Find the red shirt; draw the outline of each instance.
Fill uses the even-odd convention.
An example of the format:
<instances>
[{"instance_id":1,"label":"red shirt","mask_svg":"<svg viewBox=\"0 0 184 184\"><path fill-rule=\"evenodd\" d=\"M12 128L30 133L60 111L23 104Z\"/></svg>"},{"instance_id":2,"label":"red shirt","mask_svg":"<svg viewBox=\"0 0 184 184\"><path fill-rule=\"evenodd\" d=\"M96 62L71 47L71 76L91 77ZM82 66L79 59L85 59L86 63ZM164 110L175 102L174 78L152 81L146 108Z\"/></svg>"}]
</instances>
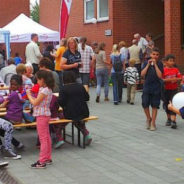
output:
<instances>
[{"instance_id":1,"label":"red shirt","mask_svg":"<svg viewBox=\"0 0 184 184\"><path fill-rule=\"evenodd\" d=\"M182 78L182 76L178 69L176 68L170 68L164 67L163 78L163 79L176 78ZM174 90L178 88L178 83L176 82L172 83L174 82L165 82L165 89L168 90Z\"/></svg>"}]
</instances>

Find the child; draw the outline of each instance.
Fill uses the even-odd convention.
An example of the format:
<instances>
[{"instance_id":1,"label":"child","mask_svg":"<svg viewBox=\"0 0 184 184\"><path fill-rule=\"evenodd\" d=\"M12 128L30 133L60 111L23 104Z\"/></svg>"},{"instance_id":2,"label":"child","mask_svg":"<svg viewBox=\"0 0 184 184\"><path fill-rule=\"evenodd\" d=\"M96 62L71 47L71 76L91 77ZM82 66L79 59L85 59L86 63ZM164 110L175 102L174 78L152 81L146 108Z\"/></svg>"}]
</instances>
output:
<instances>
[{"instance_id":1,"label":"child","mask_svg":"<svg viewBox=\"0 0 184 184\"><path fill-rule=\"evenodd\" d=\"M33 104L33 114L36 118L37 125L37 129L41 146L40 151L39 160L30 166L33 168L46 168L46 164L52 164L51 153L51 141L49 129L49 122L51 114L50 109L50 105L52 97L52 90L54 87L54 81L52 73L48 71L41 70L36 73L37 81L40 87L39 90L38 96L35 98L31 96L31 91L27 91L27 95L29 99L31 104Z\"/></svg>"},{"instance_id":2,"label":"child","mask_svg":"<svg viewBox=\"0 0 184 184\"><path fill-rule=\"evenodd\" d=\"M175 67L175 61L174 63L175 56L171 54L170 54L165 57L165 64L163 76L163 80L165 85L164 100L164 105L167 116L167 119L166 126L171 126L171 128L175 129L177 128L176 119L176 114L168 109L169 100L170 101L172 101L172 99L174 96L178 91L178 81L180 81L182 76L181 75L178 69L178 68Z\"/></svg>"},{"instance_id":3,"label":"child","mask_svg":"<svg viewBox=\"0 0 184 184\"><path fill-rule=\"evenodd\" d=\"M14 159L14 160L21 159L21 155L17 155L17 154L13 152L11 145L12 137L13 129L13 125L9 122L8 121L1 118L0 119L0 129L4 130L5 134L4 132L4 147L0 149L2 149L3 156L6 157ZM6 103L8 102L3 102ZM4 105L3 103L2 105ZM0 106L1 108L1 104Z\"/></svg>"},{"instance_id":4,"label":"child","mask_svg":"<svg viewBox=\"0 0 184 184\"><path fill-rule=\"evenodd\" d=\"M89 95L86 91L82 84L76 83L76 81L75 74L71 71L66 71L64 74L63 79L64 85L60 91L58 101L60 105L63 109L65 118L74 120L76 123L77 128L80 128L82 132L85 136L85 144L88 145L91 143L92 139L88 131L85 126L85 122L84 124L81 120L85 118L89 117L89 110L86 101L90 100L89 99Z\"/></svg>"},{"instance_id":5,"label":"child","mask_svg":"<svg viewBox=\"0 0 184 184\"><path fill-rule=\"evenodd\" d=\"M136 67L134 67L136 61L134 59L130 59L129 62L129 66L130 67L126 68L124 75L124 80L126 84L127 82L127 103L131 103L129 104L134 105L134 102L136 90L136 83L138 82L139 78L139 74Z\"/></svg>"},{"instance_id":6,"label":"child","mask_svg":"<svg viewBox=\"0 0 184 184\"><path fill-rule=\"evenodd\" d=\"M142 105L144 109L145 114L147 119L146 121L147 125L147 129L149 129L152 131L156 130L156 122L155 124L157 113L157 109L159 108L161 95L161 84L160 80L162 77L163 70L163 66L162 62L159 61L159 52L158 48L153 48L150 55L151 59L149 60L144 62L142 71L141 72L141 76L144 77L145 77L145 81L143 89L142 100ZM152 117L151 117L149 109L150 104L152 108Z\"/></svg>"}]
</instances>

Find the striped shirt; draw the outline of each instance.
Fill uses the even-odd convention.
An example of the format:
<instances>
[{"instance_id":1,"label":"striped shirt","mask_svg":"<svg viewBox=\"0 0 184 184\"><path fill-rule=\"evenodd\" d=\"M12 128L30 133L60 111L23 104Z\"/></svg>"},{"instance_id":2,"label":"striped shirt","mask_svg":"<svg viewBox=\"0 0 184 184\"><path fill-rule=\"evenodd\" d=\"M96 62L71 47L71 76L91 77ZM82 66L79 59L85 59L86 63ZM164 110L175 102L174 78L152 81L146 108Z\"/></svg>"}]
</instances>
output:
<instances>
[{"instance_id":1,"label":"striped shirt","mask_svg":"<svg viewBox=\"0 0 184 184\"><path fill-rule=\"evenodd\" d=\"M90 64L92 56L94 56L94 53L91 47L87 45L85 45L85 49L83 51L82 46L82 44L79 44L78 47L78 51L80 52L81 56L81 61L83 65L80 69L79 67L79 72L82 73L90 73Z\"/></svg>"},{"instance_id":2,"label":"striped shirt","mask_svg":"<svg viewBox=\"0 0 184 184\"><path fill-rule=\"evenodd\" d=\"M137 70L136 67L130 67L126 68L124 75L124 81L128 83L129 84L136 84L136 83L139 79L139 75Z\"/></svg>"},{"instance_id":3,"label":"striped shirt","mask_svg":"<svg viewBox=\"0 0 184 184\"><path fill-rule=\"evenodd\" d=\"M33 111L33 116L51 116L50 107L50 105L52 97L52 90L47 87L43 88L42 86L40 89L39 87L39 91L38 95L41 94L41 93L45 95L45 97L42 102L38 105L34 106Z\"/></svg>"}]
</instances>

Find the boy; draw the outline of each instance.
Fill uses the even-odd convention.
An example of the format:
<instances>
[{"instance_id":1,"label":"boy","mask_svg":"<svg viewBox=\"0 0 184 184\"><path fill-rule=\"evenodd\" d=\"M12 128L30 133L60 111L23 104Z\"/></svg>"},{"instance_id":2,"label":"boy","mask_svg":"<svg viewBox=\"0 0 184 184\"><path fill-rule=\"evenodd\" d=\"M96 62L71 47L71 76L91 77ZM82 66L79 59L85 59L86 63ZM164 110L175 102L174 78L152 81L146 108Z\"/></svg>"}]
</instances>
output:
<instances>
[{"instance_id":1,"label":"boy","mask_svg":"<svg viewBox=\"0 0 184 184\"><path fill-rule=\"evenodd\" d=\"M147 129L149 129L152 131L156 130L156 126L155 122L157 114L157 109L159 108L161 95L161 84L160 80L162 77L163 70L163 66L162 62L159 61L159 52L158 48L153 48L150 55L151 59L147 61L144 62L143 67L141 72L141 76L144 77L145 77L145 81L143 89L142 100L142 105L144 109L145 114L147 119L146 121L147 125ZM150 104L152 108L152 117L151 117L149 109Z\"/></svg>"},{"instance_id":2,"label":"boy","mask_svg":"<svg viewBox=\"0 0 184 184\"><path fill-rule=\"evenodd\" d=\"M171 126L171 128L175 129L177 128L176 121L176 114L168 109L168 105L170 100L171 102L174 96L178 91L178 81L180 81L182 77L178 69L178 68L175 67L175 61L174 63L175 56L171 54L170 54L165 57L165 65L163 75L163 80L165 85L164 100L165 98L164 105L167 116L166 126Z\"/></svg>"},{"instance_id":3,"label":"boy","mask_svg":"<svg viewBox=\"0 0 184 184\"><path fill-rule=\"evenodd\" d=\"M130 67L126 68L124 76L124 82L127 83L127 103L131 103L129 104L134 105L135 94L136 92L136 86L137 88L136 83L138 82L139 78L139 74L136 67L135 68L135 64L136 60L134 59L130 59L129 62L129 66Z\"/></svg>"}]
</instances>

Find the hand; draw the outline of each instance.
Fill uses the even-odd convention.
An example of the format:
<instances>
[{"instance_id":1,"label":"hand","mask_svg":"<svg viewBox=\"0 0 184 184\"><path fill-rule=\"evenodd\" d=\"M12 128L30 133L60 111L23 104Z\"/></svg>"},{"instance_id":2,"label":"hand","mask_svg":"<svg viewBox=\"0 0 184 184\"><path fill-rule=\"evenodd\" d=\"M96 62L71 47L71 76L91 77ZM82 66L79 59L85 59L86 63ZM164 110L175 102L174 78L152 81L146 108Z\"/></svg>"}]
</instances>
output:
<instances>
[{"instance_id":1,"label":"hand","mask_svg":"<svg viewBox=\"0 0 184 184\"><path fill-rule=\"evenodd\" d=\"M169 101L168 108L168 109L172 111L173 107L173 105L171 101Z\"/></svg>"},{"instance_id":2,"label":"hand","mask_svg":"<svg viewBox=\"0 0 184 184\"><path fill-rule=\"evenodd\" d=\"M153 62L151 58L149 61L148 59L148 63L149 65Z\"/></svg>"},{"instance_id":3,"label":"hand","mask_svg":"<svg viewBox=\"0 0 184 184\"><path fill-rule=\"evenodd\" d=\"M156 65L157 63L158 62L154 59L152 59L153 65Z\"/></svg>"},{"instance_id":4,"label":"hand","mask_svg":"<svg viewBox=\"0 0 184 184\"><path fill-rule=\"evenodd\" d=\"M27 89L26 92L27 95L31 95L31 93L30 89Z\"/></svg>"},{"instance_id":5,"label":"hand","mask_svg":"<svg viewBox=\"0 0 184 184\"><path fill-rule=\"evenodd\" d=\"M79 64L78 63L74 63L73 66L74 68L78 68Z\"/></svg>"}]
</instances>

